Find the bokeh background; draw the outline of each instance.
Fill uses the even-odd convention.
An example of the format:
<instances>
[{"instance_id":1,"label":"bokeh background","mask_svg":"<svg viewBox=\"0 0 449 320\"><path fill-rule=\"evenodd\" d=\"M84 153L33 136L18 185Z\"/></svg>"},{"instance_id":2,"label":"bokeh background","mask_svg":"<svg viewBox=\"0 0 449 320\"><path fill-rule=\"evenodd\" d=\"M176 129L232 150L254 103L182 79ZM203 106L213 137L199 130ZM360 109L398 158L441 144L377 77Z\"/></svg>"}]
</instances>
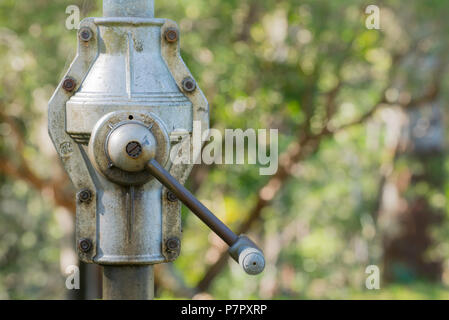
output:
<instances>
[{"instance_id":1,"label":"bokeh background","mask_svg":"<svg viewBox=\"0 0 449 320\"><path fill-rule=\"evenodd\" d=\"M448 78L446 74L449 52L449 2L436 0L419 1L293 0L156 0L156 16L177 20L182 32L182 55L210 102L212 127L217 128L279 128L280 167L275 177L260 176L258 166L196 166L188 183L188 188L235 230L247 233L263 246L268 264L262 276L249 277L225 254L225 245L188 211L183 211L184 231L182 256L174 264L156 266L157 298L272 299L449 299L449 247L447 157ZM81 290L69 291L65 288L66 266L78 263L74 249L74 191L63 170L47 134L47 102L76 53L77 30L66 29L68 5L79 5L82 17L101 16L101 1L63 0L0 0L0 299L92 299L100 297L101 269L80 264L82 280ZM367 30L365 8L372 4L380 6L380 30ZM368 265L377 265L381 272L380 290L368 290L365 286Z\"/></svg>"}]
</instances>

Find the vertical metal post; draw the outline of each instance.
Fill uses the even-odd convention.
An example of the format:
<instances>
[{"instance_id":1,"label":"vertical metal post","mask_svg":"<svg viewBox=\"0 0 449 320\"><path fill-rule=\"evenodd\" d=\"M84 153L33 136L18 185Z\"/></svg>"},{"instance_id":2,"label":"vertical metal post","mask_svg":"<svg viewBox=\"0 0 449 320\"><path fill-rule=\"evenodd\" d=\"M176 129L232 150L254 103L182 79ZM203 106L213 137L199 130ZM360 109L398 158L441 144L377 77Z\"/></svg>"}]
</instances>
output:
<instances>
[{"instance_id":1,"label":"vertical metal post","mask_svg":"<svg viewBox=\"0 0 449 320\"><path fill-rule=\"evenodd\" d=\"M154 298L154 277L153 266L104 266L103 277L103 299L108 300L150 300Z\"/></svg>"},{"instance_id":2,"label":"vertical metal post","mask_svg":"<svg viewBox=\"0 0 449 320\"><path fill-rule=\"evenodd\" d=\"M103 275L103 299L110 300L149 300L154 298L154 277L153 266L104 266ZM149 18L154 18L154 0L103 0L103 13L104 17L126 17Z\"/></svg>"},{"instance_id":3,"label":"vertical metal post","mask_svg":"<svg viewBox=\"0 0 449 320\"><path fill-rule=\"evenodd\" d=\"M104 17L131 17L150 18L154 18L154 0L103 0L103 13Z\"/></svg>"}]
</instances>

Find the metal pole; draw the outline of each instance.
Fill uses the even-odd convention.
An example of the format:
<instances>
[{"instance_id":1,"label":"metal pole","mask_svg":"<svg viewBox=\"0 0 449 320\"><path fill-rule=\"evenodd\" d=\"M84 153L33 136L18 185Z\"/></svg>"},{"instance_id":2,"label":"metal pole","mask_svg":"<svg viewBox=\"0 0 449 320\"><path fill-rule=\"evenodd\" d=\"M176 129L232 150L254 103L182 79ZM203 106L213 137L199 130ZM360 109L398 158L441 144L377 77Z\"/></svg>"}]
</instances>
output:
<instances>
[{"instance_id":1,"label":"metal pole","mask_svg":"<svg viewBox=\"0 0 449 320\"><path fill-rule=\"evenodd\" d=\"M103 0L103 17L127 17L150 18L154 18L154 0Z\"/></svg>"},{"instance_id":2,"label":"metal pole","mask_svg":"<svg viewBox=\"0 0 449 320\"><path fill-rule=\"evenodd\" d=\"M150 300L154 298L154 275L153 266L104 266L103 273L103 299L108 300ZM154 0L103 0L103 17L126 17L149 18L154 18Z\"/></svg>"},{"instance_id":3,"label":"metal pole","mask_svg":"<svg viewBox=\"0 0 449 320\"><path fill-rule=\"evenodd\" d=\"M154 277L153 266L104 266L103 279L103 300L150 300L154 298Z\"/></svg>"}]
</instances>

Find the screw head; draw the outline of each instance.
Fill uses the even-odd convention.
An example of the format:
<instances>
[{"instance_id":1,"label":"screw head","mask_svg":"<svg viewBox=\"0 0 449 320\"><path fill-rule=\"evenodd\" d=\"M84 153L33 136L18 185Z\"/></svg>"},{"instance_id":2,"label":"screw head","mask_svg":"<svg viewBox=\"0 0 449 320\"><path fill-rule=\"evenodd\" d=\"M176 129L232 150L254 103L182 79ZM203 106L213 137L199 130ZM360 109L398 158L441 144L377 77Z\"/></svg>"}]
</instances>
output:
<instances>
[{"instance_id":1,"label":"screw head","mask_svg":"<svg viewBox=\"0 0 449 320\"><path fill-rule=\"evenodd\" d=\"M85 253L89 252L91 250L92 246L92 242L88 239L84 239L86 238L80 240L78 245L80 250Z\"/></svg>"},{"instance_id":2,"label":"screw head","mask_svg":"<svg viewBox=\"0 0 449 320\"><path fill-rule=\"evenodd\" d=\"M182 81L182 85L183 89L187 92L193 92L196 88L196 83L194 79L190 77L187 77Z\"/></svg>"},{"instance_id":3,"label":"screw head","mask_svg":"<svg viewBox=\"0 0 449 320\"><path fill-rule=\"evenodd\" d=\"M79 37L82 41L87 42L91 40L93 36L93 34L90 28L86 27L82 27L79 31Z\"/></svg>"},{"instance_id":4,"label":"screw head","mask_svg":"<svg viewBox=\"0 0 449 320\"><path fill-rule=\"evenodd\" d=\"M176 195L171 191L168 191L167 194L167 198L170 202L174 202L178 201L178 199Z\"/></svg>"},{"instance_id":5,"label":"screw head","mask_svg":"<svg viewBox=\"0 0 449 320\"><path fill-rule=\"evenodd\" d=\"M166 247L168 251L178 251L180 248L181 243L179 239L175 237L173 238L171 238L166 241Z\"/></svg>"},{"instance_id":6,"label":"screw head","mask_svg":"<svg viewBox=\"0 0 449 320\"><path fill-rule=\"evenodd\" d=\"M75 89L76 85L76 81L73 78L67 77L68 78L64 79L62 86L64 90L68 91L66 92L71 92Z\"/></svg>"},{"instance_id":7,"label":"screw head","mask_svg":"<svg viewBox=\"0 0 449 320\"><path fill-rule=\"evenodd\" d=\"M165 37L166 41L170 43L174 43L178 40L179 36L179 33L177 29L175 28L168 28L165 32Z\"/></svg>"},{"instance_id":8,"label":"screw head","mask_svg":"<svg viewBox=\"0 0 449 320\"><path fill-rule=\"evenodd\" d=\"M87 203L91 201L92 199L92 192L90 190L86 189L82 190L78 193L78 200L82 203Z\"/></svg>"},{"instance_id":9,"label":"screw head","mask_svg":"<svg viewBox=\"0 0 449 320\"><path fill-rule=\"evenodd\" d=\"M129 156L134 159L138 158L142 153L143 149L142 150L142 146L139 142L133 141L129 143L128 143L126 147L126 151Z\"/></svg>"}]
</instances>

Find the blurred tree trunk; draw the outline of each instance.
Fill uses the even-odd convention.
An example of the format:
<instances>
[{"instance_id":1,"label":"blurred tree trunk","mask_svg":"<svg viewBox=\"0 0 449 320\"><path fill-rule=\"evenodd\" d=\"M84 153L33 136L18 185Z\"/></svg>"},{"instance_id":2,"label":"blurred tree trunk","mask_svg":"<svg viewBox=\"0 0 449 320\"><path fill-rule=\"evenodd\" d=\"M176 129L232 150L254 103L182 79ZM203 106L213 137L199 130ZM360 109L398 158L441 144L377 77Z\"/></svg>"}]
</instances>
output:
<instances>
[{"instance_id":1,"label":"blurred tree trunk","mask_svg":"<svg viewBox=\"0 0 449 320\"><path fill-rule=\"evenodd\" d=\"M412 107L404 112L406 121L402 126L402 134L396 149L392 169L387 178L383 187L379 223L383 231L382 236L384 277L387 282L407 282L418 278L422 278L434 281L440 281L442 274L442 261L437 257L429 256L429 251L434 245L431 234L432 228L442 222L442 215L439 208L433 204L444 186L444 128L441 107L437 102L419 107Z\"/></svg>"}]
</instances>

